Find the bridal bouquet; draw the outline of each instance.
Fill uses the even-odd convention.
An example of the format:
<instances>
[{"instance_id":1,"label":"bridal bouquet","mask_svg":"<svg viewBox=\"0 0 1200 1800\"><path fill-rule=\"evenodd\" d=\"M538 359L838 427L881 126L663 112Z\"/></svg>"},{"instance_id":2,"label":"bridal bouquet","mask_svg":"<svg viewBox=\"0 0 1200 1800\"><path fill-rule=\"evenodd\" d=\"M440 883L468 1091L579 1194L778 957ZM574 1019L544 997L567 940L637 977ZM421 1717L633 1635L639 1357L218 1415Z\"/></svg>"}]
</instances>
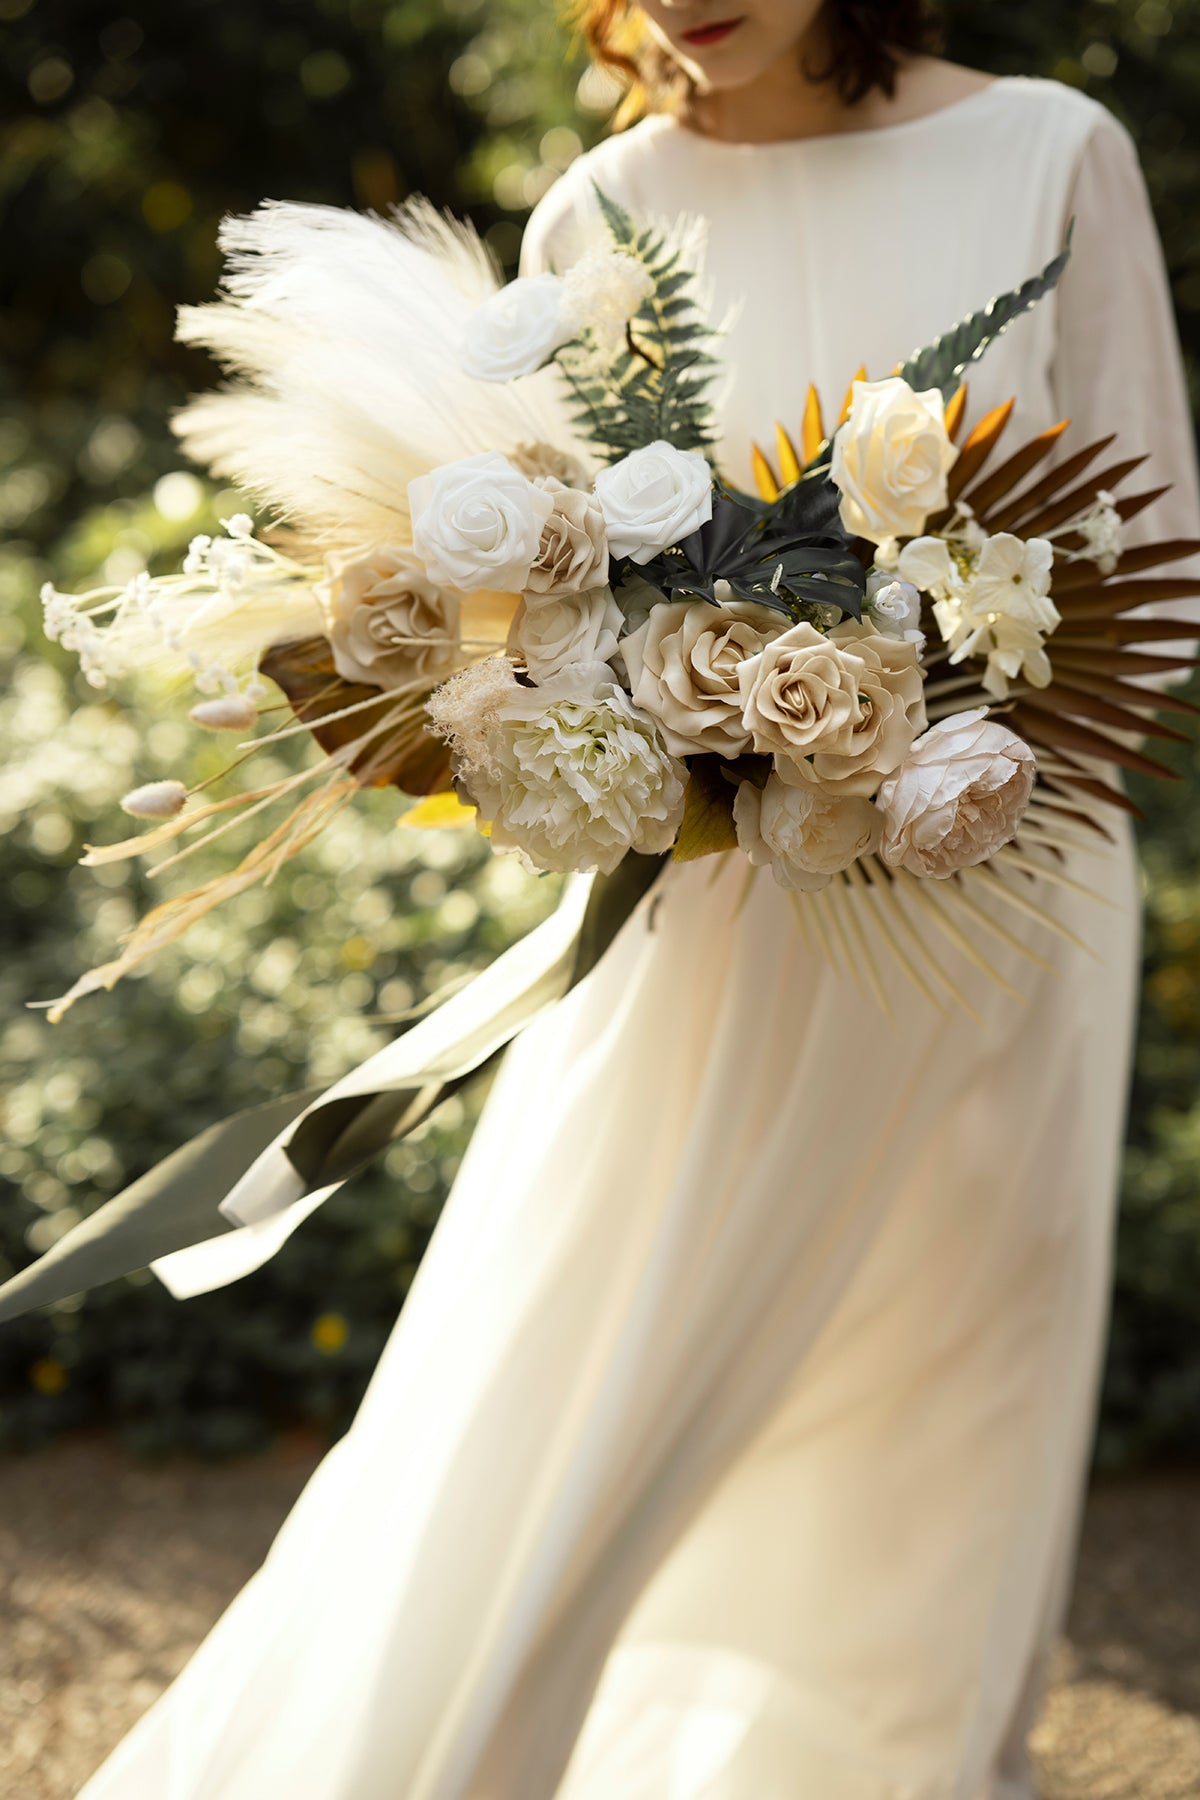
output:
<instances>
[{"instance_id":1,"label":"bridal bouquet","mask_svg":"<svg viewBox=\"0 0 1200 1800\"><path fill-rule=\"evenodd\" d=\"M1013 403L966 427L965 370L1007 326L1054 288L1070 251L875 381L860 370L831 429L811 389L797 441L778 424L774 462L754 446L755 494L738 490L716 467L718 342L699 268L700 224L641 224L599 189L597 238L570 270L501 283L479 238L418 198L389 222L319 207L271 205L223 230L230 270L222 299L181 314L181 337L215 352L235 382L185 409L177 428L189 452L263 502L270 524L230 517L221 536L194 540L181 572L75 597L46 590L46 625L99 685L151 663L194 678L196 726L240 734L239 759L308 731L322 755L298 772L212 800L172 779L136 789L123 804L148 830L88 853L93 864L158 848L190 832L203 844L241 819L263 821L252 848L226 875L151 910L114 961L87 975L54 1008L117 979L225 897L267 878L365 786L392 786L417 799L405 820L424 827L468 821L534 869L590 875L539 932L326 1096L300 1095L216 1129L235 1184L206 1226L195 1214L198 1153L145 1179L137 1206L88 1221L15 1284L18 1309L215 1235L299 1212L404 1131L590 967L668 862L731 854L789 891L801 925L885 999L874 950L884 946L929 998L961 994L946 951L985 967L981 935L1024 949L1004 914L1031 913L1061 931L1029 876L1074 886L1067 853L1105 830L1096 803L1128 804L1105 765L1159 771L1132 739L1179 736L1151 715L1187 704L1138 682L1189 665L1153 647L1180 635L1177 622L1144 617L1144 603L1196 590L1143 572L1199 548L1181 541L1124 549L1122 525L1156 495L1118 493L1143 458L1104 459L1111 438L1053 460L1065 423L995 459Z\"/></svg>"}]
</instances>

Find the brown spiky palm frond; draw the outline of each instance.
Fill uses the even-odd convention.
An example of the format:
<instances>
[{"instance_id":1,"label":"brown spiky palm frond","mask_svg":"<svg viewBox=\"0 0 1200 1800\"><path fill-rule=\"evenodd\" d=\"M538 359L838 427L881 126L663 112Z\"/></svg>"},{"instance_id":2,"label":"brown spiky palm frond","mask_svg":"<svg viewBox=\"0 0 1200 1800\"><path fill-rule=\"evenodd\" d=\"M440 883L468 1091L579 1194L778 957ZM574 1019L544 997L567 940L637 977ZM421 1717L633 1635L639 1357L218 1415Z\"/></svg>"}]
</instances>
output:
<instances>
[{"instance_id":1,"label":"brown spiky palm frond","mask_svg":"<svg viewBox=\"0 0 1200 1800\"><path fill-rule=\"evenodd\" d=\"M983 947L990 941L1037 963L1041 960L1005 922L1005 913L1071 937L1044 901L1056 884L1087 891L1066 868L1073 854L1103 841L1107 808L1137 813L1111 768L1174 779L1175 773L1141 748L1142 742L1188 742L1190 735L1162 722L1156 714L1195 715L1200 708L1177 694L1144 684L1148 678L1180 676L1198 665L1196 658L1177 652L1188 626L1141 609L1200 595L1200 576L1157 573L1200 553L1200 540L1166 538L1126 548L1107 573L1086 556L1087 541L1069 527L1108 493L1122 521L1130 521L1168 490L1163 486L1118 494L1147 458L1111 456L1114 433L1052 462L1070 422L1062 420L995 462L1014 409L1011 400L986 413L966 436L948 482L949 507L926 528L943 528L961 505L987 533L1011 532L1025 539L1055 534L1051 597L1062 620L1047 643L1053 678L1044 689L1015 683L1007 700L999 703L981 688L979 664L956 675L936 648L930 689L956 711L984 703L1032 745L1038 760L1038 784L1018 837L987 863L945 880L920 881L869 856L796 905L797 918L823 952L879 996L882 990L870 945L881 946L934 1005L952 1001L974 1010L953 967L971 964L1008 987ZM758 493L772 503L820 457L828 442L819 397L810 387L797 441L777 422L774 462L754 443L752 459ZM946 428L957 443L963 429L967 394L962 385L946 407Z\"/></svg>"},{"instance_id":2,"label":"brown spiky palm frond","mask_svg":"<svg viewBox=\"0 0 1200 1800\"><path fill-rule=\"evenodd\" d=\"M1043 689L1017 685L1004 708L1007 721L1055 771L1041 780L1129 809L1128 798L1089 763L1109 763L1138 773L1174 778L1174 773L1129 740L1189 741L1188 736L1153 717L1159 712L1196 714L1200 709L1180 696L1140 685L1141 678L1185 673L1197 665L1195 658L1155 647L1177 645L1185 629L1177 619L1142 613L1146 606L1200 595L1200 577L1147 574L1200 554L1200 540L1167 539L1126 548L1108 574L1084 556L1084 538L1065 529L1108 492L1123 522L1132 519L1168 491L1164 485L1123 495L1116 491L1143 465L1144 455L1104 460L1116 434L1090 443L1038 475L1057 448L1070 421L1056 422L992 468L992 458L1011 421L1012 400L989 411L966 436L948 482L949 502L968 507L985 532L1010 532L1026 539L1056 533L1051 597L1062 619L1048 644L1054 679ZM778 471L757 444L752 447L757 484L764 499L776 500L821 450L826 440L818 396L810 387L801 430L802 458L782 423L776 426ZM966 388L961 386L946 408L947 427L954 437L963 423ZM951 509L927 523L932 532L949 522ZM955 704L976 703L966 690ZM981 689L976 701L996 705Z\"/></svg>"}]
</instances>

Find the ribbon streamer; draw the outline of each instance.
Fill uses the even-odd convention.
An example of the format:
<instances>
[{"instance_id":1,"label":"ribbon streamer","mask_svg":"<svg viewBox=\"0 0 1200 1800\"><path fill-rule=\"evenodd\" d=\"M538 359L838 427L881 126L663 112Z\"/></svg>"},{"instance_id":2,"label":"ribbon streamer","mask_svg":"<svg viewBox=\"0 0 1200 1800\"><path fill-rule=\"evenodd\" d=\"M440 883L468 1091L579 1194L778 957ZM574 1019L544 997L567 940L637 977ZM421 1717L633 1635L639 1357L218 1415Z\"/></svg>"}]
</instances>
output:
<instances>
[{"instance_id":1,"label":"ribbon streamer","mask_svg":"<svg viewBox=\"0 0 1200 1800\"><path fill-rule=\"evenodd\" d=\"M498 1054L521 1030L590 973L658 877L668 858L628 854L612 875L569 879L559 909L454 996L332 1087L286 1095L207 1128L67 1233L49 1252L0 1287L0 1324L150 1265L178 1298L223 1285L261 1267L317 1205L416 1126Z\"/></svg>"}]
</instances>

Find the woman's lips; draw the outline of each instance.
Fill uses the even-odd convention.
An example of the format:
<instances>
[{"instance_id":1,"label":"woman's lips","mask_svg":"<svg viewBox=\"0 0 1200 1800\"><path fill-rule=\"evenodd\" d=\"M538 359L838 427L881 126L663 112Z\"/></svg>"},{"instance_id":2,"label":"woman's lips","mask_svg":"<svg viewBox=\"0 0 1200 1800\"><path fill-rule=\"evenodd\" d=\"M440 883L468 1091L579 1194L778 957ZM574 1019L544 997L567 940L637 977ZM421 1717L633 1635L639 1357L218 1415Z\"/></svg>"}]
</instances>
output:
<instances>
[{"instance_id":1,"label":"woman's lips","mask_svg":"<svg viewBox=\"0 0 1200 1800\"><path fill-rule=\"evenodd\" d=\"M685 41L694 45L708 45L722 40L742 22L741 18L734 18L729 20L716 22L710 25L695 28L682 34Z\"/></svg>"}]
</instances>

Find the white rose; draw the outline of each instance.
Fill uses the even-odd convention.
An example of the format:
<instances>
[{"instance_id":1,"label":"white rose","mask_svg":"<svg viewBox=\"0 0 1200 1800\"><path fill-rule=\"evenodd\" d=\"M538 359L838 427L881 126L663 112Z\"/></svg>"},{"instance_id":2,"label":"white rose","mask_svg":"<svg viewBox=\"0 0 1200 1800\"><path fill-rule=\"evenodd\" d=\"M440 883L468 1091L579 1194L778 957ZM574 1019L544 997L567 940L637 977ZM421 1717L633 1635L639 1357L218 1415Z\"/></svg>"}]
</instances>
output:
<instances>
[{"instance_id":1,"label":"white rose","mask_svg":"<svg viewBox=\"0 0 1200 1800\"><path fill-rule=\"evenodd\" d=\"M433 582L417 554L407 547L381 547L371 551L326 557L326 578L315 590L338 673L347 681L368 683L386 690L417 681L441 681L458 661L461 597L457 591Z\"/></svg>"},{"instance_id":2,"label":"white rose","mask_svg":"<svg viewBox=\"0 0 1200 1800\"><path fill-rule=\"evenodd\" d=\"M735 757L750 746L750 733L743 721L738 668L784 629L785 619L778 613L749 601L715 605L702 601L685 601L655 605L645 622L622 641L621 647L634 701L658 721L667 748L679 756L705 751Z\"/></svg>"},{"instance_id":3,"label":"white rose","mask_svg":"<svg viewBox=\"0 0 1200 1800\"><path fill-rule=\"evenodd\" d=\"M484 381L505 382L537 371L555 351L573 335L574 325L563 309L563 281L551 273L514 279L478 306L468 319L461 342L460 363L464 373Z\"/></svg>"},{"instance_id":4,"label":"white rose","mask_svg":"<svg viewBox=\"0 0 1200 1800\"><path fill-rule=\"evenodd\" d=\"M546 594L570 592L605 586L608 574L608 550L604 518L594 495L566 485L553 477L541 477L535 484L552 497L552 510L543 528L539 548L527 580L527 591Z\"/></svg>"},{"instance_id":5,"label":"white rose","mask_svg":"<svg viewBox=\"0 0 1200 1800\"><path fill-rule=\"evenodd\" d=\"M661 439L633 451L597 474L593 485L608 531L610 553L644 564L665 547L677 543L712 517L712 471L699 451L682 451Z\"/></svg>"},{"instance_id":6,"label":"white rose","mask_svg":"<svg viewBox=\"0 0 1200 1800\"><path fill-rule=\"evenodd\" d=\"M738 668L744 720L756 751L776 755L777 769L785 781L837 784L843 794L870 795L881 778L899 765L925 722L923 681L915 644L881 636L866 626L846 621L826 637L805 622L789 628Z\"/></svg>"},{"instance_id":7,"label":"white rose","mask_svg":"<svg viewBox=\"0 0 1200 1800\"><path fill-rule=\"evenodd\" d=\"M537 689L524 689L499 704L488 739L486 765L480 761L466 778L469 792L489 826L493 848L518 850L537 870L611 872L630 848L645 854L660 854L673 843L683 816L685 769L668 754L651 720L639 711L616 681L593 682L595 670L570 670Z\"/></svg>"},{"instance_id":8,"label":"white rose","mask_svg":"<svg viewBox=\"0 0 1200 1800\"><path fill-rule=\"evenodd\" d=\"M407 484L414 547L433 579L469 592L483 587L515 592L522 589L539 550L542 531L553 507L553 496L529 481L500 452L488 451L441 466Z\"/></svg>"},{"instance_id":9,"label":"white rose","mask_svg":"<svg viewBox=\"0 0 1200 1800\"><path fill-rule=\"evenodd\" d=\"M540 684L552 679L573 665L606 664L616 653L623 616L608 587L602 586L581 593L543 594L527 591L514 618L509 638L510 651L520 656L531 678Z\"/></svg>"},{"instance_id":10,"label":"white rose","mask_svg":"<svg viewBox=\"0 0 1200 1800\"><path fill-rule=\"evenodd\" d=\"M921 597L916 585L889 572L872 568L867 577L863 614L880 634L923 646L924 634L921 628Z\"/></svg>"},{"instance_id":11,"label":"white rose","mask_svg":"<svg viewBox=\"0 0 1200 1800\"><path fill-rule=\"evenodd\" d=\"M849 416L833 440L831 478L842 494L840 514L847 531L877 543L893 537L912 537L924 531L927 517L947 505L947 476L958 454L945 428L943 397L936 388L917 393L898 375L876 382L854 381Z\"/></svg>"},{"instance_id":12,"label":"white rose","mask_svg":"<svg viewBox=\"0 0 1200 1800\"><path fill-rule=\"evenodd\" d=\"M814 891L827 885L832 876L875 848L879 840L881 821L877 809L867 800L857 796L842 797L813 787L788 785L773 772L761 789L748 780L740 783L734 803L734 817L739 845L755 866L769 866L779 886L795 891Z\"/></svg>"},{"instance_id":13,"label":"white rose","mask_svg":"<svg viewBox=\"0 0 1200 1800\"><path fill-rule=\"evenodd\" d=\"M952 716L931 727L914 745L906 761L879 789L878 806L885 820L881 851L883 861L919 876L941 878L987 859L1015 836L1035 783L1036 759L1030 747L1010 729L990 720L982 708Z\"/></svg>"}]
</instances>

